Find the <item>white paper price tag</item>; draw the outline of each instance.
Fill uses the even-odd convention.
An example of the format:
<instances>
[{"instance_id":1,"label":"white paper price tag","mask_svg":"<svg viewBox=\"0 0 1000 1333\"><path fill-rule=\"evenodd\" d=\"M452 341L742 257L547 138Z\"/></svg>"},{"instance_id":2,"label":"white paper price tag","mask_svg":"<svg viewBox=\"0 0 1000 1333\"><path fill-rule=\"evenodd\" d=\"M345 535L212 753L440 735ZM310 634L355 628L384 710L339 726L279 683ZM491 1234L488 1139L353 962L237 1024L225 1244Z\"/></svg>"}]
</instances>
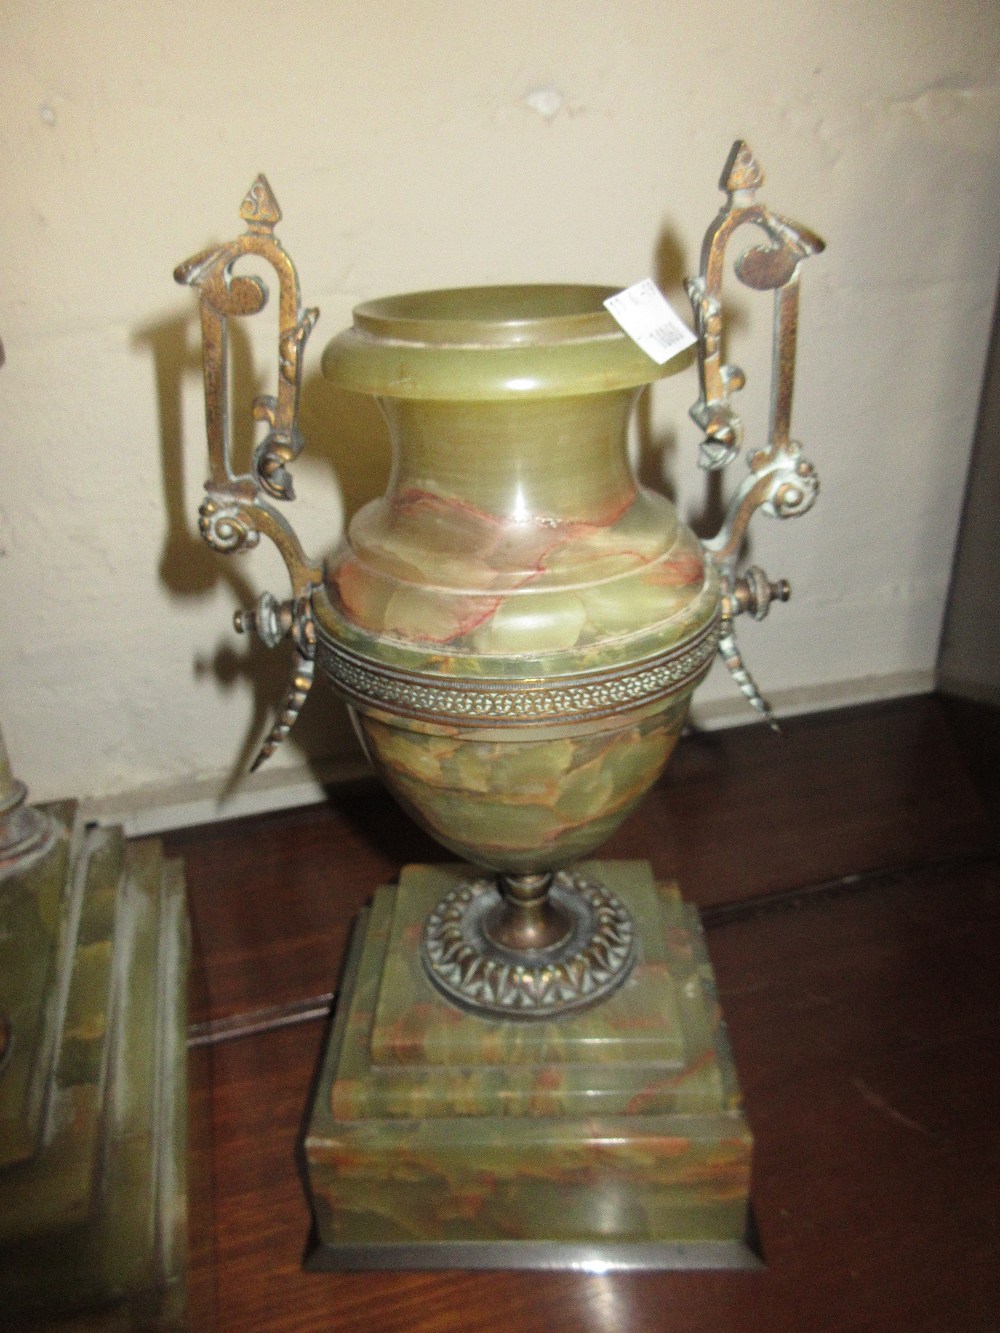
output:
<instances>
[{"instance_id":1,"label":"white paper price tag","mask_svg":"<svg viewBox=\"0 0 1000 1333\"><path fill-rule=\"evenodd\" d=\"M604 305L622 328L644 352L660 365L695 343L696 337L678 316L651 279L647 278L605 300Z\"/></svg>"}]
</instances>

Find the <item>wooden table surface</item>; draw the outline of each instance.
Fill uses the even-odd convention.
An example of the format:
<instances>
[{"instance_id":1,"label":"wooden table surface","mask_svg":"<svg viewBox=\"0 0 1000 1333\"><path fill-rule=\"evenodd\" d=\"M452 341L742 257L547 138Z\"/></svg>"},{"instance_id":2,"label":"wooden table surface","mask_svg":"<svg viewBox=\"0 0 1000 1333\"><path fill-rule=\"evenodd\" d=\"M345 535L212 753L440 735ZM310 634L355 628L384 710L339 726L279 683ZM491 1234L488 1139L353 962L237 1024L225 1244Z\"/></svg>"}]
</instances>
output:
<instances>
[{"instance_id":1,"label":"wooden table surface","mask_svg":"<svg viewBox=\"0 0 1000 1333\"><path fill-rule=\"evenodd\" d=\"M350 924L360 905L405 862L448 859L398 809L373 779L336 789L325 806L179 832L166 838L168 851L185 859L194 939L191 1002L191 1323L193 1330L417 1332L703 1330L935 1330L1000 1330L1000 885L996 810L1000 727L991 713L929 697L789 720L782 738L755 727L685 737L662 781L600 855L649 858L658 876L675 877L702 914L755 1141L753 1200L767 1267L757 1273L572 1274L492 1273L306 1274L300 1268L309 1222L295 1150Z\"/></svg>"}]
</instances>

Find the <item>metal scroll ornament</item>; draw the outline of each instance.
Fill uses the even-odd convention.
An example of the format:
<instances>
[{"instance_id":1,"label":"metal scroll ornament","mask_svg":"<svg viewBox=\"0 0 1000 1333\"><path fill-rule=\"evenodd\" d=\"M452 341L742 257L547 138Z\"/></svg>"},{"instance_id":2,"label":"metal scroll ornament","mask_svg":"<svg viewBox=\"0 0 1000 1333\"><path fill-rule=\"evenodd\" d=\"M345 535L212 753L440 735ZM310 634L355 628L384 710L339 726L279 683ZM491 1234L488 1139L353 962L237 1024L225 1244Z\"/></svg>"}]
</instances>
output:
<instances>
[{"instance_id":1,"label":"metal scroll ornament","mask_svg":"<svg viewBox=\"0 0 1000 1333\"><path fill-rule=\"evenodd\" d=\"M711 471L725 468L739 456L743 438L743 423L732 407L731 396L746 384L740 367L722 362L723 322L721 292L726 247L734 232L748 223L762 229L769 243L748 248L735 263L736 276L753 290L774 290L774 313L770 421L767 445L748 452L749 474L734 494L720 532L703 546L721 574L722 620L719 649L736 682L752 706L777 730L772 712L744 665L735 640L733 618L744 611L761 620L774 600L787 601L791 590L785 579L772 583L759 567L752 567L743 578L734 573L751 517L759 508L771 517L787 518L807 512L818 494L818 475L789 434L797 341L799 271L802 260L825 249L824 242L811 230L775 213L755 199L765 176L747 144L740 140L733 147L720 183L729 198L704 237L700 275L686 283L696 322L701 393L690 414L706 434L700 449L700 466Z\"/></svg>"},{"instance_id":2,"label":"metal scroll ornament","mask_svg":"<svg viewBox=\"0 0 1000 1333\"><path fill-rule=\"evenodd\" d=\"M656 366L618 327L602 303L616 288L564 285L451 289L366 301L323 354L323 372L340 387L376 397L389 426L394 458L388 491L356 513L338 550L322 565L308 558L277 506L293 497L291 467L304 444L296 422L303 349L318 312L301 307L296 270L273 232L281 213L263 176L243 201L244 235L181 264L176 278L200 289L210 473L200 517L203 537L220 552L239 552L267 535L282 552L292 593L284 602L267 593L235 622L271 646L290 639L295 651L294 675L258 763L288 734L318 665L347 703L368 757L405 808L447 848L477 869L430 914L420 949L427 979L451 1002L491 1019L552 1018L598 1002L626 980L637 956L636 929L622 900L572 866L602 843L658 778L684 725L690 698L719 648L751 704L772 719L737 650L732 626L739 613L760 618L789 588L754 568L738 574L738 557L754 511L784 518L807 510L816 496L816 473L789 435L800 262L823 247L817 237L755 201L763 175L744 143L735 145L722 181L728 200L707 232L700 275L688 285L696 316L701 394L692 414L704 432L702 464L717 470L741 453L743 428L731 404L743 372L721 360L723 263L728 239L747 222L765 237L736 260L736 274L749 287L775 292L775 323L771 421L767 444L747 451L748 471L715 538L700 544L664 497L641 488L629 464L626 427L638 393L673 368ZM271 265L279 279L278 392L255 399L252 412L268 428L246 475L233 472L227 415L227 321L262 310L268 296L261 279L233 272L237 261L254 258Z\"/></svg>"},{"instance_id":3,"label":"metal scroll ornament","mask_svg":"<svg viewBox=\"0 0 1000 1333\"><path fill-rule=\"evenodd\" d=\"M315 638L311 622L310 595L322 578L321 567L306 556L293 530L269 500L290 501L295 495L289 467L305 445L297 423L304 346L320 312L301 308L297 270L273 231L283 215L265 177L259 174L244 199L239 213L248 226L245 233L230 243L201 252L175 268L175 281L199 288L210 478L199 513L199 528L206 543L225 555L254 548L263 534L274 542L286 563L294 597L280 604L265 592L255 612L238 612L234 624L239 633L255 629L269 648L286 637L294 642L297 656L292 680L275 724L252 766L254 770L275 750L294 723L314 676ZM234 264L247 257L261 258L275 270L279 281L278 395L257 395L252 406L253 417L270 427L255 451L251 474L233 473L229 400L228 319L258 313L268 302L268 289L259 277L234 274Z\"/></svg>"}]
</instances>

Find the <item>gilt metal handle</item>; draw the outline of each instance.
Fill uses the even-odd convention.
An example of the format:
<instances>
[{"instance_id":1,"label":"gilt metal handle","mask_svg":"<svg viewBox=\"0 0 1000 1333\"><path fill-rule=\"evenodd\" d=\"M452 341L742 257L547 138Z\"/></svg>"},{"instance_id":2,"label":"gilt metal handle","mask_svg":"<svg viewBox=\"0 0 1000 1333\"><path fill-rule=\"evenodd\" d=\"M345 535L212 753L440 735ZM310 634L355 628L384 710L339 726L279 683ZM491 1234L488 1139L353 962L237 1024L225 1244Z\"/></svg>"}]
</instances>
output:
<instances>
[{"instance_id":1,"label":"gilt metal handle","mask_svg":"<svg viewBox=\"0 0 1000 1333\"><path fill-rule=\"evenodd\" d=\"M255 770L274 750L293 725L314 676L315 634L311 610L311 593L321 582L322 568L305 553L292 527L270 501L289 501L295 497L290 465L305 446L297 421L304 347L319 314L316 308L302 309L296 267L273 232L282 213L264 175L259 175L244 198L240 211L247 230L235 240L199 253L175 268L175 280L199 289L208 449L210 474L198 516L203 539L219 552L230 553L254 548L263 534L275 544L287 566L293 596L281 604L265 593L255 613L237 613L237 630L255 629L268 647L287 637L295 643L296 659L292 678L275 723L252 766ZM236 262L252 255L272 266L279 279L279 319L277 395L259 394L252 403L253 419L266 422L269 431L254 451L251 473L233 472L229 400L228 318L257 314L268 302L268 289L259 277L233 273Z\"/></svg>"},{"instance_id":2,"label":"gilt metal handle","mask_svg":"<svg viewBox=\"0 0 1000 1333\"><path fill-rule=\"evenodd\" d=\"M700 452L700 465L709 471L725 468L739 455L743 442L743 424L732 403L732 395L746 384L741 368L722 361L723 325L721 291L726 247L735 230L748 223L763 230L770 244L749 247L733 265L738 279L755 290L774 290L774 313L769 437L765 447L747 451L749 473L732 498L719 532L702 545L722 576L722 621L719 650L746 698L776 730L772 712L746 668L735 641L733 618L747 610L760 620L774 600L787 600L791 590L784 579L774 584L756 566L739 578L735 570L750 520L758 509L774 517L786 518L805 513L814 503L819 487L817 472L790 435L797 337L799 268L802 260L825 249L825 243L809 229L775 213L755 199L765 176L745 141L735 142L720 183L728 199L704 236L700 274L686 283L697 325L700 395L690 414L705 433Z\"/></svg>"}]
</instances>

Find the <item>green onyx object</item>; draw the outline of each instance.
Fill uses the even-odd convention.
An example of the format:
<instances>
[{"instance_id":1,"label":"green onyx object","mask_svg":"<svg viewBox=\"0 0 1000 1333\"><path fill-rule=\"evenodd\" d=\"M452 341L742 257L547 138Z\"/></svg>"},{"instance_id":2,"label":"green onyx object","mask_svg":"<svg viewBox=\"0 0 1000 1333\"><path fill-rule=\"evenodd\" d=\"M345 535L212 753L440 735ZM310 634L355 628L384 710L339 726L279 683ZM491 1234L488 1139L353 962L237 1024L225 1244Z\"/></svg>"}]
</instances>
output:
<instances>
[{"instance_id":1,"label":"green onyx object","mask_svg":"<svg viewBox=\"0 0 1000 1333\"><path fill-rule=\"evenodd\" d=\"M635 961L627 908L610 892L586 901L562 872L602 843L656 780L680 735L692 691L710 665L719 635L718 573L666 499L639 487L629 463L626 431L638 391L664 371L633 343L602 306L612 288L541 286L432 292L368 303L324 353L324 372L343 387L376 395L389 422L394 457L389 491L356 515L313 600L319 664L349 700L359 735L377 771L405 806L444 846L500 879L454 898L428 923L423 956L430 976L456 1003L527 1019L583 1007L616 989ZM509 967L514 954L543 960L518 974ZM602 936L601 913L615 917ZM469 979L470 951L479 976Z\"/></svg>"},{"instance_id":2,"label":"green onyx object","mask_svg":"<svg viewBox=\"0 0 1000 1333\"><path fill-rule=\"evenodd\" d=\"M77 1316L89 1327L180 1328L185 1310L186 1220L186 986L187 928L184 883L179 863L166 860L156 838L126 843L120 828L84 827L74 801L36 812L51 826L52 838L25 855L9 859L0 876L0 915L7 930L1 998L12 1032L12 1058L0 1071L0 1118L6 1155L0 1162L0 1308L4 1327L60 1328Z\"/></svg>"},{"instance_id":3,"label":"green onyx object","mask_svg":"<svg viewBox=\"0 0 1000 1333\"><path fill-rule=\"evenodd\" d=\"M334 339L324 354L324 372L343 387L375 393L390 424L394 457L390 491L357 514L314 599L319 662L352 702L361 737L378 771L420 821L461 857L500 873L557 870L597 846L658 776L681 729L692 690L710 664L717 636L719 593L716 572L666 500L639 487L629 466L626 435L630 411L640 388L662 372L618 327L601 304L612 288L534 287L436 292L370 303L356 311L354 328Z\"/></svg>"},{"instance_id":4,"label":"green onyx object","mask_svg":"<svg viewBox=\"0 0 1000 1333\"><path fill-rule=\"evenodd\" d=\"M440 1001L406 941L444 890L461 882L463 867L407 867L397 888L382 888L358 929L305 1140L317 1234L309 1263L319 1269L357 1266L543 1267L566 1262L581 1267L755 1266L754 1254L744 1243L751 1144L696 915L670 886L657 886L644 863L588 864L587 873L614 885L642 928L643 955L627 981L603 1004L573 1016L526 1025L462 1014Z\"/></svg>"},{"instance_id":5,"label":"green onyx object","mask_svg":"<svg viewBox=\"0 0 1000 1333\"><path fill-rule=\"evenodd\" d=\"M758 508L780 518L807 511L818 492L815 472L789 434L800 261L824 248L821 239L756 201L764 174L742 140L734 145L721 182L728 199L706 234L701 273L687 284L695 316L701 393L691 413L704 432L701 463L710 470L727 466L740 452L743 428L730 400L745 380L738 367L722 363L720 290L726 246L734 230L752 223L767 240L745 251L734 268L746 286L775 292L775 356L769 441L748 454L749 470L716 537L700 543L664 497L639 486L628 457L628 421L639 392L677 365L621 326L607 308L616 288L577 284L454 288L364 302L323 354L323 371L338 387L375 397L389 425L394 459L387 493L355 514L339 551L323 566L309 558L273 501L293 498L291 466L304 444L296 420L303 350L319 312L301 307L296 270L273 231L282 214L265 179L259 176L242 204L247 233L178 266L176 279L200 288L211 474L201 512L201 533L217 550L238 551L268 535L286 560L294 596L282 604L267 594L236 622L273 645L287 636L297 647L292 684L258 763L287 735L319 665L348 704L370 760L408 811L448 849L494 876L492 885L470 882L441 903L426 924L421 952L430 977L451 1000L478 1011L531 1019L575 1010L613 993L636 961L634 925L620 897L574 879L571 866L599 846L656 780L678 739L691 697L718 647L751 705L771 717L736 648L732 620L743 611L759 618L790 590L755 568L738 577L735 568L750 518ZM268 298L262 281L233 271L249 255L272 265L280 283L278 394L255 399L254 416L269 426L247 475L233 473L226 402L226 320L260 310Z\"/></svg>"},{"instance_id":6,"label":"green onyx object","mask_svg":"<svg viewBox=\"0 0 1000 1333\"><path fill-rule=\"evenodd\" d=\"M764 175L745 142L735 143L720 182L727 199L706 232L700 272L686 284L695 322L702 466L720 471L742 455L743 428L732 402L745 377L723 358L722 281L729 238L747 224L755 240L733 267L745 286L774 294L774 359L768 436L745 453L747 468L716 535L700 542L664 496L641 486L630 463L629 423L638 395L680 363L646 353L658 341L624 331L605 305L618 289L584 284L458 287L365 301L323 354L323 373L342 390L375 398L389 426L393 460L387 492L355 513L337 550L324 564L308 557L276 502L292 499L303 350L319 312L301 306L296 270L274 233L281 214L265 178L255 180L241 208L247 232L180 265L175 278L200 289L211 476L200 512L201 534L219 552L240 552L267 536L285 559L293 595L281 603L266 592L236 626L295 646L293 678L257 762L271 754L292 726L318 667L347 704L369 759L406 810L464 864L457 868L406 867L397 889L382 889L358 933L317 1091L305 1147L323 1265L664 1263L663 1242L676 1242L675 1262L742 1262L750 1145L695 916L643 866L586 861L657 780L682 731L692 694L718 650L750 705L774 721L738 652L733 622L788 598L788 583L737 565L755 511L782 518L807 512L818 493L816 473L790 434L800 262L824 248L820 238L757 201ZM246 474L233 471L226 398L226 321L260 311L268 298L262 280L234 267L249 257L270 264L279 279L278 393L256 398L253 416L267 427Z\"/></svg>"}]
</instances>

